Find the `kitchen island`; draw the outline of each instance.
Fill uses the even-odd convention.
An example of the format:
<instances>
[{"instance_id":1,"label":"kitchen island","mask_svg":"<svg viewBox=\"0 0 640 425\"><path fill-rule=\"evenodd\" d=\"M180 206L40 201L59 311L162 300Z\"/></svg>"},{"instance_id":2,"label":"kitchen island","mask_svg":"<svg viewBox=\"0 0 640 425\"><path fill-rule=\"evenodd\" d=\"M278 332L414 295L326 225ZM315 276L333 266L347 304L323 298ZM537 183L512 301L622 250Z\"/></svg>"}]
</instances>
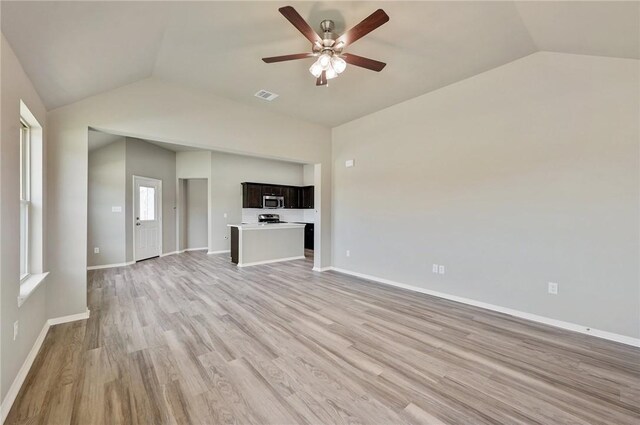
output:
<instances>
[{"instance_id":1,"label":"kitchen island","mask_svg":"<svg viewBox=\"0 0 640 425\"><path fill-rule=\"evenodd\" d=\"M304 259L304 224L294 223L252 223L248 224L230 224L231 242L231 259L238 267L242 267L291 260Z\"/></svg>"}]
</instances>

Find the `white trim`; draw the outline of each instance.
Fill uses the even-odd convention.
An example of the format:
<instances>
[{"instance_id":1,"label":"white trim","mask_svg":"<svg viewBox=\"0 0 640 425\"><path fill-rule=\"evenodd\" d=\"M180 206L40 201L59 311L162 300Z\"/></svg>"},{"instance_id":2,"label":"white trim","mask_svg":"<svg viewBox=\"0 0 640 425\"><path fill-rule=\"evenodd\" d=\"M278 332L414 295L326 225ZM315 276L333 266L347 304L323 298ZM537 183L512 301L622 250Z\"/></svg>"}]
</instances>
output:
<instances>
[{"instance_id":1,"label":"white trim","mask_svg":"<svg viewBox=\"0 0 640 425\"><path fill-rule=\"evenodd\" d=\"M178 251L174 251L166 253L162 253L161 252L160 257L170 256L171 255L179 254L184 252L184 250L176 250Z\"/></svg>"},{"instance_id":2,"label":"white trim","mask_svg":"<svg viewBox=\"0 0 640 425\"><path fill-rule=\"evenodd\" d=\"M85 312L72 315L65 316L54 318L48 320L48 324L51 326L75 321L88 319L90 316L90 311L88 308Z\"/></svg>"},{"instance_id":3,"label":"white trim","mask_svg":"<svg viewBox=\"0 0 640 425\"><path fill-rule=\"evenodd\" d=\"M48 321L45 321L44 325L41 331L24 361L8 391L3 400L0 408L1 412L1 419L0 423L4 423L5 420L18 394L21 387L24 382L31 367L43 343L48 331L50 325Z\"/></svg>"},{"instance_id":4,"label":"white trim","mask_svg":"<svg viewBox=\"0 0 640 425\"><path fill-rule=\"evenodd\" d=\"M640 347L640 338L635 338L568 322L549 318L500 306L453 295L430 290L374 276L335 267L331 267L330 269L337 272L384 284L430 295L449 300L502 313L516 317L584 334L636 347Z\"/></svg>"},{"instance_id":5,"label":"white trim","mask_svg":"<svg viewBox=\"0 0 640 425\"><path fill-rule=\"evenodd\" d=\"M208 255L219 254L230 253L230 250L220 250L218 251L208 251L207 253Z\"/></svg>"},{"instance_id":6,"label":"white trim","mask_svg":"<svg viewBox=\"0 0 640 425\"><path fill-rule=\"evenodd\" d=\"M44 341L50 327L57 324L65 323L77 320L81 320L88 319L90 313L88 309L85 313L50 319L45 322L41 331L24 361L2 402L0 406L0 423L4 423L19 392L35 360Z\"/></svg>"},{"instance_id":7,"label":"white trim","mask_svg":"<svg viewBox=\"0 0 640 425\"><path fill-rule=\"evenodd\" d=\"M107 268L122 267L130 265L135 264L135 260L130 262L120 263L108 264L104 265L88 266L86 270L106 269Z\"/></svg>"},{"instance_id":8,"label":"white trim","mask_svg":"<svg viewBox=\"0 0 640 425\"><path fill-rule=\"evenodd\" d=\"M173 251L168 253L164 253L160 255L160 257L164 257L166 256L184 253L188 251L194 251L205 250L209 249L206 247L202 247L204 248L190 248L181 250Z\"/></svg>"},{"instance_id":9,"label":"white trim","mask_svg":"<svg viewBox=\"0 0 640 425\"><path fill-rule=\"evenodd\" d=\"M317 267L313 267L311 271L322 272L328 271L334 269L330 266L326 267L318 268Z\"/></svg>"},{"instance_id":10,"label":"white trim","mask_svg":"<svg viewBox=\"0 0 640 425\"><path fill-rule=\"evenodd\" d=\"M20 286L19 295L17 299L18 307L21 307L23 304L29 297L43 282L49 273L48 271L44 273L30 275L22 281L20 282Z\"/></svg>"},{"instance_id":11,"label":"white trim","mask_svg":"<svg viewBox=\"0 0 640 425\"><path fill-rule=\"evenodd\" d=\"M249 263L243 263L245 264L239 263L238 262L237 267L245 267L250 266L267 264L272 263L288 261L303 259L306 257L302 256L297 256L295 257L291 257L278 259L261 261Z\"/></svg>"}]
</instances>

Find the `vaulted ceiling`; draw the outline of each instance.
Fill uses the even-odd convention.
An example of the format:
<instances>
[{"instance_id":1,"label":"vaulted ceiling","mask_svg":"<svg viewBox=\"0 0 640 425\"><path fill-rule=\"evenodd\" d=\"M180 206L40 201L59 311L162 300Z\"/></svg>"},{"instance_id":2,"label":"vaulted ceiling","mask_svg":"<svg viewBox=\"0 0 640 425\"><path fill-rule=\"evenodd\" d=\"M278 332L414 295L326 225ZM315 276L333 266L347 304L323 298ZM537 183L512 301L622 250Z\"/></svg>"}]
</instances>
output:
<instances>
[{"instance_id":1,"label":"vaulted ceiling","mask_svg":"<svg viewBox=\"0 0 640 425\"><path fill-rule=\"evenodd\" d=\"M570 53L640 59L640 2L288 2L1 2L2 30L48 108L52 109L148 77L163 79L234 100L329 126L334 126L480 73L541 50ZM391 18L389 22L349 47L346 51L386 62L388 67L378 73L351 66L327 88L317 87L308 71L313 59L271 64L262 63L262 57L310 51L309 42L278 13L278 8L290 3L315 29L323 18L335 20L337 34L349 28L381 6ZM269 103L252 96L262 88L281 95Z\"/></svg>"}]
</instances>

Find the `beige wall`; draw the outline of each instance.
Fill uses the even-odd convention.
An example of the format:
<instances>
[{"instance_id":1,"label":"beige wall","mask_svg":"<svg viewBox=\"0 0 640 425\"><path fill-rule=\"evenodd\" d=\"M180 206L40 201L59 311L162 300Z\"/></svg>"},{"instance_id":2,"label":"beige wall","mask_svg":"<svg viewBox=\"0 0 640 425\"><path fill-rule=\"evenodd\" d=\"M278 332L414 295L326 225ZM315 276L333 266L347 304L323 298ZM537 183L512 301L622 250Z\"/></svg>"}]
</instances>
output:
<instances>
[{"instance_id":1,"label":"beige wall","mask_svg":"<svg viewBox=\"0 0 640 425\"><path fill-rule=\"evenodd\" d=\"M47 118L50 150L48 155L49 229L48 253L50 257L51 273L46 292L54 297L48 307L50 315L57 316L84 312L86 307L87 157L87 128L91 127L109 133L218 150L310 163L324 163L321 195L322 202L322 262L328 266L330 259L330 232L331 184L330 165L331 157L330 130L320 126L300 121L259 108L237 103L206 93L196 92L151 78L113 90L49 112Z\"/></svg>"},{"instance_id":2,"label":"beige wall","mask_svg":"<svg viewBox=\"0 0 640 425\"><path fill-rule=\"evenodd\" d=\"M148 177L162 180L162 254L176 251L176 156L174 152L140 140L124 137L120 140L89 152L88 173L88 223L87 266L98 266L124 263L133 261L133 176ZM112 206L122 206L122 212L116 213L112 212ZM100 247L100 253L94 254L94 247Z\"/></svg>"},{"instance_id":3,"label":"beige wall","mask_svg":"<svg viewBox=\"0 0 640 425\"><path fill-rule=\"evenodd\" d=\"M414 286L633 337L640 337L639 230L639 68L636 60L549 53L541 52L333 129L334 266ZM559 282L559 295L548 295L547 283ZM433 263L446 266L446 275L432 274ZM347 158L356 160L355 168L344 168Z\"/></svg>"},{"instance_id":4,"label":"beige wall","mask_svg":"<svg viewBox=\"0 0 640 425\"><path fill-rule=\"evenodd\" d=\"M126 179L126 142L124 136L120 140L89 152L89 163L88 167L89 181L87 208L88 213L87 246L87 266L100 266L108 264L123 264L126 260L125 215L125 198L124 187ZM121 207L121 212L113 212L112 207ZM96 254L93 248L99 248L100 252Z\"/></svg>"},{"instance_id":5,"label":"beige wall","mask_svg":"<svg viewBox=\"0 0 640 425\"><path fill-rule=\"evenodd\" d=\"M94 266L126 263L125 215L126 207L125 193L126 171L126 142L124 137L119 140L89 152L88 173L88 222L87 265ZM113 212L112 207L121 207L121 212ZM94 252L95 247L99 248L99 253Z\"/></svg>"},{"instance_id":6,"label":"beige wall","mask_svg":"<svg viewBox=\"0 0 640 425\"><path fill-rule=\"evenodd\" d=\"M1 88L0 93L0 181L1 185L0 198L0 398L4 401L10 387L48 317L46 313L47 307L46 286L50 283L47 278L19 308L17 301L19 293L19 199L20 100L23 101L46 132L46 111L42 102L3 35L0 41ZM19 334L17 340L13 341L13 325L14 321L19 321ZM39 260L46 272L48 260L46 256ZM45 133L44 148L46 156L48 140ZM48 194L44 193L45 201ZM45 207L44 212L49 212Z\"/></svg>"},{"instance_id":7,"label":"beige wall","mask_svg":"<svg viewBox=\"0 0 640 425\"><path fill-rule=\"evenodd\" d=\"M208 179L187 179L186 182L186 246L187 249L208 248Z\"/></svg>"}]
</instances>

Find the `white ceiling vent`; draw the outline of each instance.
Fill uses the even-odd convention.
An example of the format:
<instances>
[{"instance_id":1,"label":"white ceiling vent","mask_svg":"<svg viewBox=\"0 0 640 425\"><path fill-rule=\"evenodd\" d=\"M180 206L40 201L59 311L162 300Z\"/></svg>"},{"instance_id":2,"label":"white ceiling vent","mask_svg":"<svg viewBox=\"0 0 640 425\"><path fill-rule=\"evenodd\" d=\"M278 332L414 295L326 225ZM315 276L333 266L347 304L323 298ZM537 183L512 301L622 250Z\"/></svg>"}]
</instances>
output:
<instances>
[{"instance_id":1,"label":"white ceiling vent","mask_svg":"<svg viewBox=\"0 0 640 425\"><path fill-rule=\"evenodd\" d=\"M280 96L276 94L265 90L260 90L253 96L255 96L264 100L271 101Z\"/></svg>"}]
</instances>

